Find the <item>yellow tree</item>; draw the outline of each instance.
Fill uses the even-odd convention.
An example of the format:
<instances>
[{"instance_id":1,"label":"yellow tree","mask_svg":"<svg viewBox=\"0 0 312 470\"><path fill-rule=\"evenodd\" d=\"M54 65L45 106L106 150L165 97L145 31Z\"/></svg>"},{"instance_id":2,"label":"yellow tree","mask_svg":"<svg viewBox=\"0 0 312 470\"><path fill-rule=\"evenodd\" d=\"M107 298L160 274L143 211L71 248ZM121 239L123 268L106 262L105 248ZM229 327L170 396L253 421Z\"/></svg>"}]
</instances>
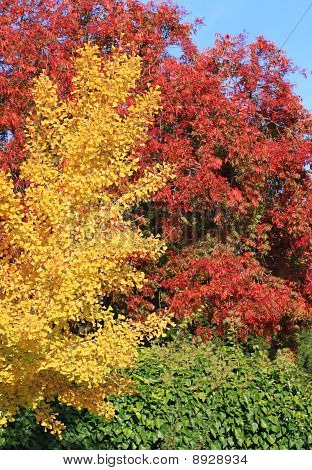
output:
<instances>
[{"instance_id":1,"label":"yellow tree","mask_svg":"<svg viewBox=\"0 0 312 470\"><path fill-rule=\"evenodd\" d=\"M26 150L28 157L21 169L21 178L27 184L23 193L14 190L12 180L0 172L0 421L3 425L23 406L34 409L39 422L53 433L60 433L62 426L48 404L54 400L107 417L113 415L113 408L106 396L111 393L119 394L131 390L131 384L124 371L135 363L138 347L143 337L161 334L167 323L151 316L142 325L115 314L110 307L104 308L100 300L115 293L123 294L134 287L141 288L145 276L130 262L133 255L156 259L165 248L155 237L145 237L126 220L123 213L133 205L149 199L172 175L170 167L160 166L138 177L133 177L138 168L137 147L145 144L149 124L158 108L159 90L154 88L140 95L133 91L141 72L140 57L114 54L103 67L97 48L88 44L77 52L72 96L65 100L59 99L56 85L43 73L34 83L34 111L28 122ZM88 328L75 328L77 324Z\"/></svg>"}]
</instances>

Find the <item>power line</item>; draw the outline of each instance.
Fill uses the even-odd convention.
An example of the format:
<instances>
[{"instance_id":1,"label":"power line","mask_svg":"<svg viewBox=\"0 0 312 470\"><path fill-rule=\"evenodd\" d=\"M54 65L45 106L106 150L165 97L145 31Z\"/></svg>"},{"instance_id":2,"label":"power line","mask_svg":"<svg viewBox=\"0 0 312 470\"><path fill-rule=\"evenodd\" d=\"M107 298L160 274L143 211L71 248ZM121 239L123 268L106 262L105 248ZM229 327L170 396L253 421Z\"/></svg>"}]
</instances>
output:
<instances>
[{"instance_id":1,"label":"power line","mask_svg":"<svg viewBox=\"0 0 312 470\"><path fill-rule=\"evenodd\" d=\"M286 38L283 42L280 47L281 48L285 45L288 40L292 35L300 23L306 15L312 6L312 2L311 2L306 9L299 19L290 32Z\"/></svg>"}]
</instances>

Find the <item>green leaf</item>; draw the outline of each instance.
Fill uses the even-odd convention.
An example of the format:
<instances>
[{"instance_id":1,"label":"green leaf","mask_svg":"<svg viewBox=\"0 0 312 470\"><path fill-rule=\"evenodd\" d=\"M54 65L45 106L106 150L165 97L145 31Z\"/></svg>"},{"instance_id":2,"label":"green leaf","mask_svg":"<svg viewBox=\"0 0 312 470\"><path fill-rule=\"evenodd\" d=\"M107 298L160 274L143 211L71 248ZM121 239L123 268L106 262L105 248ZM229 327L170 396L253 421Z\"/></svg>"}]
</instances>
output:
<instances>
[{"instance_id":1,"label":"green leaf","mask_svg":"<svg viewBox=\"0 0 312 470\"><path fill-rule=\"evenodd\" d=\"M123 433L128 439L132 434L133 432L131 428L125 428L123 429Z\"/></svg>"},{"instance_id":2,"label":"green leaf","mask_svg":"<svg viewBox=\"0 0 312 470\"><path fill-rule=\"evenodd\" d=\"M256 432L258 429L258 424L256 422L252 422L251 424L251 428L253 432Z\"/></svg>"},{"instance_id":3,"label":"green leaf","mask_svg":"<svg viewBox=\"0 0 312 470\"><path fill-rule=\"evenodd\" d=\"M202 392L201 392L197 394L198 399L202 401L203 403L206 399L206 394Z\"/></svg>"}]
</instances>

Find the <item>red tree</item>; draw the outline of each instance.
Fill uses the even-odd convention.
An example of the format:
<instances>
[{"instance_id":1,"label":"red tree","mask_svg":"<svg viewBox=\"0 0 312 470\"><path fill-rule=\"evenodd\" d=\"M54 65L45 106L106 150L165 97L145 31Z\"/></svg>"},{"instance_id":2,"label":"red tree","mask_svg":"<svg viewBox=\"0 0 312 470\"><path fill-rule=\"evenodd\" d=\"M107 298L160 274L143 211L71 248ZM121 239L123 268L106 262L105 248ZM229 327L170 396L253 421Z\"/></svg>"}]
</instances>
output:
<instances>
[{"instance_id":1,"label":"red tree","mask_svg":"<svg viewBox=\"0 0 312 470\"><path fill-rule=\"evenodd\" d=\"M244 37L233 38L227 36L218 38L213 48L197 56L191 63L169 59L164 62L157 79L163 91L163 111L145 155L145 161L151 162L165 159L176 165L177 179L157 194L156 207L162 221L162 234L172 245L171 255L163 270L151 276L151 285L156 293L165 292L163 304L155 298L149 302L153 290L146 290L146 295L131 300L129 305L132 312L146 302L146 308L166 306L174 311L177 318L188 315L203 306L200 315L205 324L213 323L220 334L228 323L226 319L236 315L240 320L239 334L245 338L249 333L261 333L280 330L281 324L290 325L290 318L301 320L311 317L311 309L307 302L311 291L311 258L310 254L312 209L311 184L308 168L311 157L311 116L303 107L286 77L295 69L282 51L263 38L259 38L253 44L247 45ZM194 248L207 234L236 254L224 254L219 260L220 252L217 248L209 254L200 249L200 255L193 257ZM200 283L194 282L191 275L195 272L204 273ZM254 263L259 263L256 280L251 269ZM236 282L242 290L233 292ZM213 300L210 294L212 284L215 296Z\"/></svg>"}]
</instances>

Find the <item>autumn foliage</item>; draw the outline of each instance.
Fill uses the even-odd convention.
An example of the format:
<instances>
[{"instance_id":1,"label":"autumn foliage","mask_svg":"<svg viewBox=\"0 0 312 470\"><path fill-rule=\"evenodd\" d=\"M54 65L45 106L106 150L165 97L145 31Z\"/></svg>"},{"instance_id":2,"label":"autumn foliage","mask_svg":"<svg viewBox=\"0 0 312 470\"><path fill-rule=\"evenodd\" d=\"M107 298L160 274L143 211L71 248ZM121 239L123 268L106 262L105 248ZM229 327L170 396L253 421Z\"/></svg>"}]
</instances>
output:
<instances>
[{"instance_id":1,"label":"autumn foliage","mask_svg":"<svg viewBox=\"0 0 312 470\"><path fill-rule=\"evenodd\" d=\"M137 169L136 146L145 144L147 128L158 108L159 91L151 88L144 95L131 95L136 103L127 107L127 116L119 115L118 106L126 101L140 75L142 61L136 56L114 55L102 71L98 48L88 45L78 51L71 98L65 101L58 98L56 85L44 73L35 80L33 113L27 122L25 148L27 159L20 168L20 179L28 182L26 191L14 193L13 180L0 171L0 228L1 232L0 303L0 406L3 423L22 406L36 410L38 420L47 428L58 434L63 427L49 409L49 402L54 400L107 416L113 415L113 408L106 400L107 395L131 390L131 382L123 375L123 370L133 365L137 355L137 347L143 338L161 334L166 322L152 315L143 324L128 320L102 304L105 297L143 287L144 274L131 263L131 256L155 259L164 251L163 243L152 236L146 238L128 222L123 220L123 214L130 207L149 197L164 183L170 174L170 169L164 165L140 178L132 185L126 181Z\"/></svg>"},{"instance_id":2,"label":"autumn foliage","mask_svg":"<svg viewBox=\"0 0 312 470\"><path fill-rule=\"evenodd\" d=\"M239 256L230 251L220 247L212 251L209 247L202 246L200 250L188 250L186 258L183 252L178 256L173 257L158 274L159 284L165 293L162 299L162 309L168 304L171 311L178 320L187 320L193 327L194 334L201 336L202 340L212 339L215 333L225 335L229 329L240 338L246 340L252 334L271 339L272 332L279 333L286 324L288 328L307 318L308 305L296 291L276 277L267 273L251 253L247 252Z\"/></svg>"},{"instance_id":3,"label":"autumn foliage","mask_svg":"<svg viewBox=\"0 0 312 470\"><path fill-rule=\"evenodd\" d=\"M163 93L163 110L144 157L146 162L165 160L176 165L177 177L158 193L155 202L163 237L171 246L169 258L162 270L151 275L151 290L138 300L148 308L167 306L174 311L177 319L201 309L201 313L193 318L194 326L212 328L221 335L233 317L238 317L237 328L244 339L251 333L266 335L290 327L291 319L304 320L311 316L310 298L311 292L311 178L308 170L311 159L311 116L303 107L286 79L292 68L291 63L274 45L262 38L248 46L243 38L218 38L213 48L197 56L195 61L188 63L171 58L163 64L161 76L157 79ZM203 249L200 242L208 237L213 249ZM138 301L131 299L129 306L132 313Z\"/></svg>"},{"instance_id":4,"label":"autumn foliage","mask_svg":"<svg viewBox=\"0 0 312 470\"><path fill-rule=\"evenodd\" d=\"M249 45L245 37L218 36L213 47L199 53L190 36L198 24L184 23L184 11L170 2L144 3L133 0L21 0L0 0L0 46L2 62L0 72L0 102L1 168L12 176L12 180L2 177L5 193L11 202L5 207L15 207L17 196L12 197L12 184L27 208L32 186L23 193L29 182L40 182L40 164L52 185L62 184L52 176L65 171L69 197L95 201L102 197L103 179L110 182L112 193L105 189L105 197L119 199L123 220L107 216L106 223L127 234L124 224L140 228L145 235L158 234L169 248L158 260L155 238L138 237L139 251L134 257L132 241L124 252L118 247L117 264L122 262L122 274L144 272L148 283L132 282L123 290L117 278L117 291L106 296L104 304L108 308L113 305L134 320L145 319L152 311L161 316L164 311L173 313L177 321L189 319L192 330L207 340L215 334L224 335L230 326L241 339L247 340L251 333L268 337L306 322L311 316L311 227L312 211L310 162L311 158L311 115L303 106L290 81L294 67L283 51L261 36ZM86 98L97 134L84 149L76 141L76 119L68 116L67 104L75 94L74 72L78 48L87 41L98 46L104 65L114 67L111 57L128 57L135 65L136 80L132 80L128 97L116 93L120 105L113 113L115 123L122 122L126 133L131 129L131 110L136 103L135 94L142 97L143 115L150 121L143 104L160 89L160 111L149 129L146 146L136 147L135 160L118 160L122 167L114 167L111 178L98 155L107 128L97 101L101 93ZM36 119L26 126L26 117L38 109L31 92L34 81L39 91L49 89L57 106L49 111L58 124L58 138L40 150L40 160L34 160L36 139L46 143L52 140L49 126L37 128ZM41 236L51 237L50 224L67 214L56 188L55 197L38 199L41 218L36 224ZM118 144L126 153L127 143L118 126L109 130L118 154ZM131 133L131 146L147 138L145 130ZM13 255L9 237L3 237L4 260ZM170 56L170 46L177 46L182 51L179 58ZM80 180L81 173L88 175L89 193ZM83 127L85 145L94 130ZM53 165L45 169L47 155L53 158ZM154 100L146 107L157 110ZM87 213L79 215L86 223ZM143 72L138 75L138 61Z\"/></svg>"}]
</instances>

